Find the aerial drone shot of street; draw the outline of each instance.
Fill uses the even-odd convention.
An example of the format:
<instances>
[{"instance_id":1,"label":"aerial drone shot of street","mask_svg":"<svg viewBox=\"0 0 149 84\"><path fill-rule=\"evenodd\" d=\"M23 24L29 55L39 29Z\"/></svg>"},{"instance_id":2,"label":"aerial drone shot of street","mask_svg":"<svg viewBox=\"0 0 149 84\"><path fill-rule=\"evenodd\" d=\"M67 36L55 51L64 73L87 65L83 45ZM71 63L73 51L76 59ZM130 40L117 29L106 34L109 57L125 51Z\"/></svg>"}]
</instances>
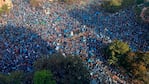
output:
<instances>
[{"instance_id":1,"label":"aerial drone shot of street","mask_svg":"<svg viewBox=\"0 0 149 84\"><path fill-rule=\"evenodd\" d=\"M149 84L149 0L0 0L0 84Z\"/></svg>"}]
</instances>

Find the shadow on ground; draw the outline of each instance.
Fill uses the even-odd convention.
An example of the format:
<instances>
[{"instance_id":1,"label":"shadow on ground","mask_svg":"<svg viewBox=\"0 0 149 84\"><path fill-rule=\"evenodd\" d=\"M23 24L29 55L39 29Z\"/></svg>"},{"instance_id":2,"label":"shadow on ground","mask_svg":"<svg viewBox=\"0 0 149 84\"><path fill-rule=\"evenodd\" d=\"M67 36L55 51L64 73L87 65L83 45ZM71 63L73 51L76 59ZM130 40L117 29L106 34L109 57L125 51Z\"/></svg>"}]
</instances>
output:
<instances>
[{"instance_id":1,"label":"shadow on ground","mask_svg":"<svg viewBox=\"0 0 149 84\"><path fill-rule=\"evenodd\" d=\"M80 22L80 24L88 26L90 28L94 29L94 31L101 39L104 38L112 40L118 39L128 43L132 49L133 51L142 50L140 51L145 51L149 50L149 45L147 37L145 36L148 30L149 24L141 24L136 22L135 15L133 12L133 10L129 8L119 12L120 13L110 14L106 13L102 10L101 9L96 7L91 4L91 5L85 8L79 9L81 8L76 8L69 11L68 14L75 19Z\"/></svg>"},{"instance_id":2,"label":"shadow on ground","mask_svg":"<svg viewBox=\"0 0 149 84\"><path fill-rule=\"evenodd\" d=\"M0 72L9 72L15 70L32 71L33 69L33 67L32 66L34 61L40 57L43 56L50 54L51 54L56 51L46 43L48 42L45 41L38 35L34 32L26 28L22 27L17 27L9 25L7 25L5 26L0 28Z\"/></svg>"}]
</instances>

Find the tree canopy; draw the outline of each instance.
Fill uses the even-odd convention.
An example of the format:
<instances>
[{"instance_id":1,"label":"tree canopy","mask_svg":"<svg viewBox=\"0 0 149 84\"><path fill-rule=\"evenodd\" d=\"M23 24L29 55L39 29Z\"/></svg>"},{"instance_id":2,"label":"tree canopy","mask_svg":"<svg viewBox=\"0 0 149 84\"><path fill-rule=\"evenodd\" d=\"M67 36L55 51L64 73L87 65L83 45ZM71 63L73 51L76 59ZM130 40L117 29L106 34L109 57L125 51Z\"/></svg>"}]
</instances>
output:
<instances>
[{"instance_id":1,"label":"tree canopy","mask_svg":"<svg viewBox=\"0 0 149 84\"><path fill-rule=\"evenodd\" d=\"M34 79L34 84L56 84L55 80L53 80L52 76L53 78L53 76L51 72L52 71L46 70L40 70L42 71L37 71L34 73L34 77L33 81Z\"/></svg>"},{"instance_id":2,"label":"tree canopy","mask_svg":"<svg viewBox=\"0 0 149 84\"><path fill-rule=\"evenodd\" d=\"M114 41L108 46L107 51L107 52L109 56L109 63L112 64L116 64L121 58L122 60L123 55L127 53L129 51L130 51L129 45L127 43L120 41L116 40Z\"/></svg>"},{"instance_id":3,"label":"tree canopy","mask_svg":"<svg viewBox=\"0 0 149 84\"><path fill-rule=\"evenodd\" d=\"M36 70L41 70L45 69L47 70L51 70L51 71L53 74L57 83L61 83L64 84L68 83L73 84L88 84L89 82L89 73L87 69L82 62L82 61L79 57L75 56L70 56L64 57L63 55L59 54L55 54L46 58L39 59L35 64L34 67L35 65Z\"/></svg>"}]
</instances>

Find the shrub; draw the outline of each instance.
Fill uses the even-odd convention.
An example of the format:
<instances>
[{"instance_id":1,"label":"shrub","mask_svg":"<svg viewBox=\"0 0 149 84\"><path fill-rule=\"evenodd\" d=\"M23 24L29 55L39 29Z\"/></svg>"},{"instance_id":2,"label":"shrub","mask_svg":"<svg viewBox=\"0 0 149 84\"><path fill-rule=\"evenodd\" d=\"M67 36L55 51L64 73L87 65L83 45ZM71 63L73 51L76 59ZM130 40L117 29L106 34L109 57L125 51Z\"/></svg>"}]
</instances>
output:
<instances>
[{"instance_id":1,"label":"shrub","mask_svg":"<svg viewBox=\"0 0 149 84\"><path fill-rule=\"evenodd\" d=\"M56 83L53 79L52 77L54 76L52 75L51 71L47 70L40 70L42 71L37 71L35 72L33 80L34 80L34 84L56 84Z\"/></svg>"}]
</instances>

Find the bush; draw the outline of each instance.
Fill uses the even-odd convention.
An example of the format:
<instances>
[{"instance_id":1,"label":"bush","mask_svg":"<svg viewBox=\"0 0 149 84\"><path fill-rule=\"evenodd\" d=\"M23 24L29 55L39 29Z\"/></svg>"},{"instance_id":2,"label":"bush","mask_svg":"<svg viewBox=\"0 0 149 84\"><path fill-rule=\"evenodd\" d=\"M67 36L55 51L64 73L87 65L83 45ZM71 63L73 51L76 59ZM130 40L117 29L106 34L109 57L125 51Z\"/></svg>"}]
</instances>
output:
<instances>
[{"instance_id":1,"label":"bush","mask_svg":"<svg viewBox=\"0 0 149 84\"><path fill-rule=\"evenodd\" d=\"M51 71L47 70L42 70L40 71L36 71L34 75L34 79L32 80L34 80L34 84L56 84L56 83L53 79L52 77L54 76L52 75Z\"/></svg>"},{"instance_id":2,"label":"bush","mask_svg":"<svg viewBox=\"0 0 149 84\"><path fill-rule=\"evenodd\" d=\"M36 62L35 63L34 65L36 70L43 70L41 69L51 70L54 76L56 81L58 82L56 83L64 84L68 84L66 83L73 84L88 84L89 82L89 73L87 69L82 62L82 61L79 57L75 56L71 56L65 57L60 54L54 54L56 55L48 56L50 57L40 59Z\"/></svg>"}]
</instances>

